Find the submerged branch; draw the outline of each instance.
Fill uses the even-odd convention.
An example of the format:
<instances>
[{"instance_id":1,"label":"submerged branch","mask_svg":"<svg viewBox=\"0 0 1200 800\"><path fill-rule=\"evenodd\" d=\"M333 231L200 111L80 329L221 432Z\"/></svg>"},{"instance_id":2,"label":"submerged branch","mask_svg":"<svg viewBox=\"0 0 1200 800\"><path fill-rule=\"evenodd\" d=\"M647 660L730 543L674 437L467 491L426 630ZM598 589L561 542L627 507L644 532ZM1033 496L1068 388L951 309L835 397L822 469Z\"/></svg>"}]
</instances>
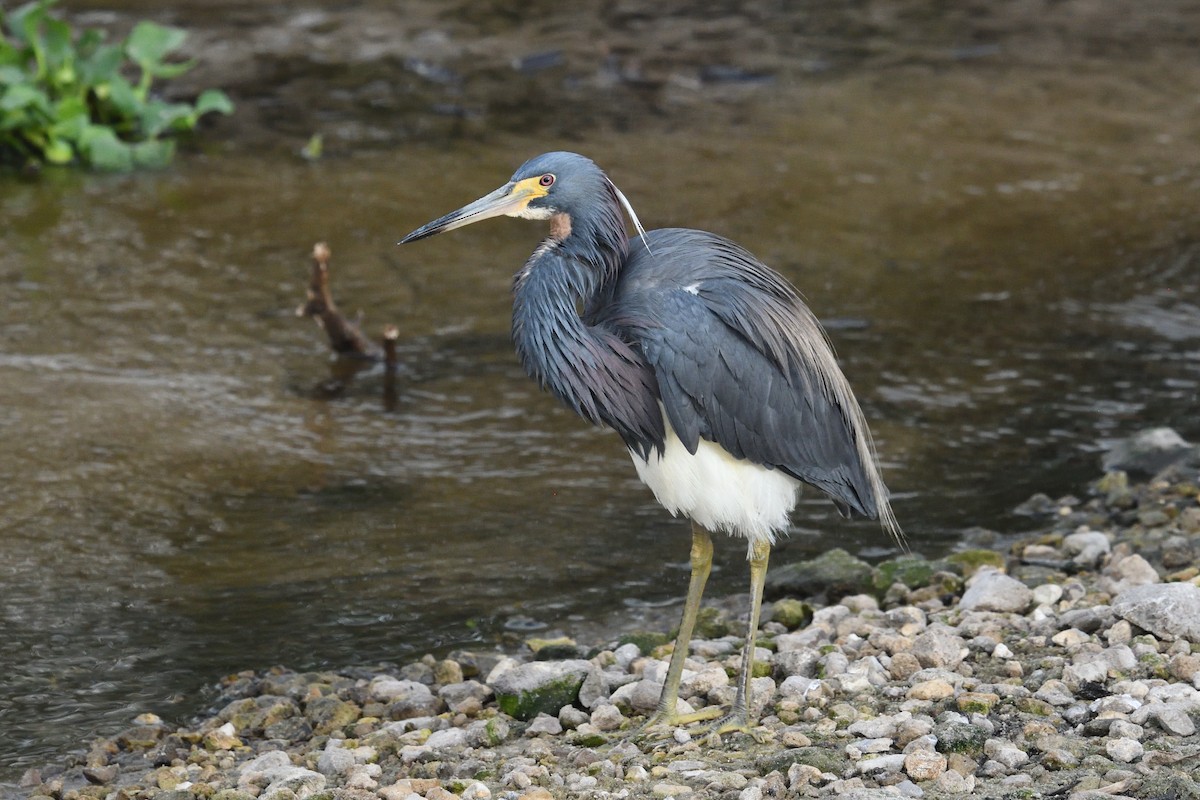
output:
<instances>
[{"instance_id":1,"label":"submerged branch","mask_svg":"<svg viewBox=\"0 0 1200 800\"><path fill-rule=\"evenodd\" d=\"M329 283L329 263L331 255L330 248L324 242L315 244L313 251L313 264L310 282L307 292L307 302L296 310L297 316L312 317L327 333L332 350L338 354L362 356L377 359L381 357L380 348L364 336L360 329L339 311L333 299Z\"/></svg>"}]
</instances>

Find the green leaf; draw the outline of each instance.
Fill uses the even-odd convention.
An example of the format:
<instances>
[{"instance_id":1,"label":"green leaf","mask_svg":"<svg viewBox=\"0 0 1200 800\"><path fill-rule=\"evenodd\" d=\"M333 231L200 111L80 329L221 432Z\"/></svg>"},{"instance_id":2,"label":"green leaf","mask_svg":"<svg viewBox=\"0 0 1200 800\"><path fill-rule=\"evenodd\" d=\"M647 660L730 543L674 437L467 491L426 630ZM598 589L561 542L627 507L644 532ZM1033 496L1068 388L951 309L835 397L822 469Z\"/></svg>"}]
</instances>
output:
<instances>
[{"instance_id":1,"label":"green leaf","mask_svg":"<svg viewBox=\"0 0 1200 800\"><path fill-rule=\"evenodd\" d=\"M48 7L52 4L52 0L35 0L12 12L8 17L9 31L22 43L28 45L32 44L32 35L36 34L40 21L46 17Z\"/></svg>"},{"instance_id":2,"label":"green leaf","mask_svg":"<svg viewBox=\"0 0 1200 800\"><path fill-rule=\"evenodd\" d=\"M55 71L70 63L73 59L72 35L70 27L64 22L48 16L43 22L42 50L47 71Z\"/></svg>"},{"instance_id":3,"label":"green leaf","mask_svg":"<svg viewBox=\"0 0 1200 800\"><path fill-rule=\"evenodd\" d=\"M24 71L17 66L5 65L0 67L0 87L6 87L12 85L26 83L26 75Z\"/></svg>"},{"instance_id":4,"label":"green leaf","mask_svg":"<svg viewBox=\"0 0 1200 800\"><path fill-rule=\"evenodd\" d=\"M49 100L44 92L28 84L13 84L8 87L0 98L0 111L14 111L28 109L33 109L47 114L51 113Z\"/></svg>"},{"instance_id":5,"label":"green leaf","mask_svg":"<svg viewBox=\"0 0 1200 800\"><path fill-rule=\"evenodd\" d=\"M125 50L129 57L145 69L156 67L161 64L166 55L179 47L186 40L186 32L178 28L163 26L147 21L142 21L137 24L125 42Z\"/></svg>"},{"instance_id":6,"label":"green leaf","mask_svg":"<svg viewBox=\"0 0 1200 800\"><path fill-rule=\"evenodd\" d=\"M99 47L85 58L79 61L78 68L81 83L87 86L92 86L112 80L117 74L122 61L123 55L121 48L116 45L105 45Z\"/></svg>"},{"instance_id":7,"label":"green leaf","mask_svg":"<svg viewBox=\"0 0 1200 800\"><path fill-rule=\"evenodd\" d=\"M100 126L91 126L80 141L80 147L90 165L102 170L113 171L127 171L133 168L133 156L131 147L118 139L111 129Z\"/></svg>"},{"instance_id":8,"label":"green leaf","mask_svg":"<svg viewBox=\"0 0 1200 800\"><path fill-rule=\"evenodd\" d=\"M168 64L163 63L154 65L148 65L144 67L145 71L154 77L171 79L183 74L190 70L195 64L194 59L184 62Z\"/></svg>"},{"instance_id":9,"label":"green leaf","mask_svg":"<svg viewBox=\"0 0 1200 800\"><path fill-rule=\"evenodd\" d=\"M194 110L197 117L210 112L216 112L228 115L233 113L234 106L225 93L219 90L210 89L201 93L196 101Z\"/></svg>"},{"instance_id":10,"label":"green leaf","mask_svg":"<svg viewBox=\"0 0 1200 800\"><path fill-rule=\"evenodd\" d=\"M135 118L139 115L142 103L138 98L133 88L125 78L117 75L107 84L106 89L103 93L102 99L107 99L123 118L130 119Z\"/></svg>"},{"instance_id":11,"label":"green leaf","mask_svg":"<svg viewBox=\"0 0 1200 800\"><path fill-rule=\"evenodd\" d=\"M148 139L153 139L182 120L186 121L191 117L193 125L192 109L189 105L180 103L172 104L157 100L152 100L142 108L139 117L141 134ZM189 129L192 125L184 125L185 129Z\"/></svg>"},{"instance_id":12,"label":"green leaf","mask_svg":"<svg viewBox=\"0 0 1200 800\"><path fill-rule=\"evenodd\" d=\"M55 138L50 140L43 149L43 155L46 161L52 164L63 165L70 163L74 158L74 151L71 145L67 141Z\"/></svg>"},{"instance_id":13,"label":"green leaf","mask_svg":"<svg viewBox=\"0 0 1200 800\"><path fill-rule=\"evenodd\" d=\"M148 168L163 168L169 165L174 157L175 143L170 140L157 139L142 142L132 146L132 154L135 165Z\"/></svg>"}]
</instances>

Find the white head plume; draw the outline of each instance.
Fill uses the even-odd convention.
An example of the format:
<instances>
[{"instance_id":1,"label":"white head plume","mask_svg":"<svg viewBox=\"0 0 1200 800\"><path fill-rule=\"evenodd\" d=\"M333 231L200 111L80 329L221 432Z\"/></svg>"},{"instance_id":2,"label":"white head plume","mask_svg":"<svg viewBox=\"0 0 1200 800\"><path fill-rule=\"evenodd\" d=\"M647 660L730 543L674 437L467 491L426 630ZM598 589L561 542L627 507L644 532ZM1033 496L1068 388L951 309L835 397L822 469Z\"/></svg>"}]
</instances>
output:
<instances>
[{"instance_id":1,"label":"white head plume","mask_svg":"<svg viewBox=\"0 0 1200 800\"><path fill-rule=\"evenodd\" d=\"M652 253L646 238L646 232L631 204L626 197L620 190L611 180L606 178L617 197L621 205L632 222L636 230L641 237L647 251Z\"/></svg>"}]
</instances>

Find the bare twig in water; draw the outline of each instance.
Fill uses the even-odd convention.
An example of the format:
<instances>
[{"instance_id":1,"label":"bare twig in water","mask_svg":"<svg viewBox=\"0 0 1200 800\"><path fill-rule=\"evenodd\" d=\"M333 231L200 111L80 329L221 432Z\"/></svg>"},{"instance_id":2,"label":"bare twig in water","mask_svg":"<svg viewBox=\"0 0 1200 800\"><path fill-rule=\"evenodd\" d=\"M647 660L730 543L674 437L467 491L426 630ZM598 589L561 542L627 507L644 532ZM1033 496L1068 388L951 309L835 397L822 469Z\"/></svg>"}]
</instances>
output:
<instances>
[{"instance_id":1,"label":"bare twig in water","mask_svg":"<svg viewBox=\"0 0 1200 800\"><path fill-rule=\"evenodd\" d=\"M330 248L324 242L315 244L313 251L313 266L305 304L297 308L296 315L312 317L327 333L331 347L337 354L351 354L375 358L380 358L379 347L366 338L355 324L346 319L336 307L329 285L329 263L331 255Z\"/></svg>"},{"instance_id":2,"label":"bare twig in water","mask_svg":"<svg viewBox=\"0 0 1200 800\"><path fill-rule=\"evenodd\" d=\"M399 330L395 325L389 324L383 328L382 339L385 366L384 377L384 408L388 411L395 410L397 403L396 375L398 363L396 348L399 335Z\"/></svg>"}]
</instances>

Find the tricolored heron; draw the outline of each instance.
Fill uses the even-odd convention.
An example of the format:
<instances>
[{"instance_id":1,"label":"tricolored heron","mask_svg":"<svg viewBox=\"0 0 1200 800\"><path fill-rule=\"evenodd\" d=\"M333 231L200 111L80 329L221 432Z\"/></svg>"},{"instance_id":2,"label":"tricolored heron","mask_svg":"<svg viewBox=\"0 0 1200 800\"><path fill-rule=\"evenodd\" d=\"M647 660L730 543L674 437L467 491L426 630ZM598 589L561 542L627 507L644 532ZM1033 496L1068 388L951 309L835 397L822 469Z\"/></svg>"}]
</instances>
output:
<instances>
[{"instance_id":1,"label":"tricolored heron","mask_svg":"<svg viewBox=\"0 0 1200 800\"><path fill-rule=\"evenodd\" d=\"M787 525L802 483L824 491L844 515L855 513L877 520L900 544L902 540L877 464L868 425L817 319L788 282L737 244L714 234L688 229L644 230L624 195L594 162L574 153L552 152L530 159L499 189L406 235L403 244L499 215L549 221L550 233L515 276L512 334L520 360L528 374L586 420L615 429L628 448L638 475L667 510L692 520L691 575L682 618L657 711L646 724L681 724L715 716L709 708L688 716L676 712L679 683L712 559L711 530L746 538L751 580L751 612L741 660L741 675L732 709L714 728L718 732L749 729L748 703L761 601L770 546ZM630 242L623 208L640 234Z\"/></svg>"}]
</instances>

